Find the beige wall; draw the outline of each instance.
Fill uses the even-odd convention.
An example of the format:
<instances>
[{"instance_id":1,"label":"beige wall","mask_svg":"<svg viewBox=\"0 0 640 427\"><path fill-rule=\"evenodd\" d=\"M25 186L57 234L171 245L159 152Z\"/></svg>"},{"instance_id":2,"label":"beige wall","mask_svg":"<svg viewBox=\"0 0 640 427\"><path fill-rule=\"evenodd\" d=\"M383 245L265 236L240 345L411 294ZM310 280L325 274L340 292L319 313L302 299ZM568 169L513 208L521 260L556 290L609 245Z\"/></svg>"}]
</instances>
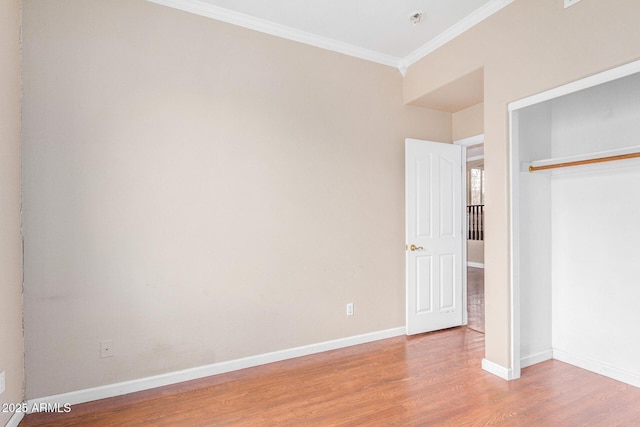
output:
<instances>
[{"instance_id":1,"label":"beige wall","mask_svg":"<svg viewBox=\"0 0 640 427\"><path fill-rule=\"evenodd\" d=\"M487 174L485 265L486 289L486 359L505 367L509 367L509 317L508 152L508 122L507 103L640 58L640 35L637 18L640 14L640 2L633 0L593 0L583 1L565 10L562 0L517 0L509 6L422 60L409 69L404 85L405 101L411 101L449 82L451 75L462 75L479 67L484 67L485 149L485 166Z\"/></svg>"},{"instance_id":2,"label":"beige wall","mask_svg":"<svg viewBox=\"0 0 640 427\"><path fill-rule=\"evenodd\" d=\"M5 371L6 389L0 396L0 403L20 403L23 397L23 344L22 319L22 247L20 229L20 0L1 0L0 5L0 71L0 245L0 371ZM0 425L4 425L13 414L0 411Z\"/></svg>"},{"instance_id":3,"label":"beige wall","mask_svg":"<svg viewBox=\"0 0 640 427\"><path fill-rule=\"evenodd\" d=\"M484 241L476 240L467 240L467 262L477 263L480 264L484 264Z\"/></svg>"},{"instance_id":4,"label":"beige wall","mask_svg":"<svg viewBox=\"0 0 640 427\"><path fill-rule=\"evenodd\" d=\"M404 326L404 137L451 141L451 114L404 106L401 75L397 70L199 17L143 1L61 0L54 2L27 0L24 4L24 159L25 297L27 398L34 398L366 333ZM114 357L99 358L99 341L113 339ZM345 317L345 303L355 302L355 317Z\"/></svg>"},{"instance_id":5,"label":"beige wall","mask_svg":"<svg viewBox=\"0 0 640 427\"><path fill-rule=\"evenodd\" d=\"M484 130L484 104L480 103L459 111L452 114L452 136L454 141L478 135L483 134ZM467 240L467 262L479 263L480 264L484 263L484 241Z\"/></svg>"},{"instance_id":6,"label":"beige wall","mask_svg":"<svg viewBox=\"0 0 640 427\"><path fill-rule=\"evenodd\" d=\"M484 103L480 103L459 111L452 114L452 139L455 141L466 138L482 134L484 131Z\"/></svg>"}]
</instances>

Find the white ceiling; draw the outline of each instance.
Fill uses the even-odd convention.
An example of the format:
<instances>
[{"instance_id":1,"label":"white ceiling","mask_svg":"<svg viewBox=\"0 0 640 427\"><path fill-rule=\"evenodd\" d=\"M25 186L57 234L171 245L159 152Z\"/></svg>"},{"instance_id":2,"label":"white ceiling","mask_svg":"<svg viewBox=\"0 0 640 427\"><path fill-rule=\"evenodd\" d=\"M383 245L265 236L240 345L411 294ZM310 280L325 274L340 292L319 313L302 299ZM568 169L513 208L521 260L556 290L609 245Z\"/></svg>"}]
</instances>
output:
<instances>
[{"instance_id":1,"label":"white ceiling","mask_svg":"<svg viewBox=\"0 0 640 427\"><path fill-rule=\"evenodd\" d=\"M512 2L514 0L267 0L148 0L150 1L260 31L399 68L403 74L410 65L453 38ZM416 25L411 24L410 16L419 11L424 13L422 21Z\"/></svg>"}]
</instances>

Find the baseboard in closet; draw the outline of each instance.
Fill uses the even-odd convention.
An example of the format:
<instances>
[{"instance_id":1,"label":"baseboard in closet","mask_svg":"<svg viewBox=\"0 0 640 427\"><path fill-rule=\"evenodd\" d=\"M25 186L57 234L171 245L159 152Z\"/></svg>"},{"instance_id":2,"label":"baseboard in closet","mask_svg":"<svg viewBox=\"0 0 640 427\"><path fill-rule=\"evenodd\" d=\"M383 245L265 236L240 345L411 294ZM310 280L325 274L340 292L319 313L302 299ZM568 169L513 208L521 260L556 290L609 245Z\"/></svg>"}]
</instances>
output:
<instances>
[{"instance_id":1,"label":"baseboard in closet","mask_svg":"<svg viewBox=\"0 0 640 427\"><path fill-rule=\"evenodd\" d=\"M521 358L521 368L525 368L545 361L553 359L554 354L552 349L541 352L527 356Z\"/></svg>"},{"instance_id":2,"label":"baseboard in closet","mask_svg":"<svg viewBox=\"0 0 640 427\"><path fill-rule=\"evenodd\" d=\"M634 373L610 366L601 362L580 356L577 356L554 348L553 353L553 358L555 359L578 367L610 378L636 387L640 387L640 375Z\"/></svg>"}]
</instances>

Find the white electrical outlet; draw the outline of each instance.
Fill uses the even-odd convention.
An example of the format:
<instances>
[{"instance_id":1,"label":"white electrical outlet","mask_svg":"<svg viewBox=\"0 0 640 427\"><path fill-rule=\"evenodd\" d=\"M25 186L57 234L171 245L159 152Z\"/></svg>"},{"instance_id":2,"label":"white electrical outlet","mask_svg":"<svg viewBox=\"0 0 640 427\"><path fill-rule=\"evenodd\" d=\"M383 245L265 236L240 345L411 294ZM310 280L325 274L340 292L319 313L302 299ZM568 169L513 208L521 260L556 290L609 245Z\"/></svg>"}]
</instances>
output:
<instances>
[{"instance_id":1,"label":"white electrical outlet","mask_svg":"<svg viewBox=\"0 0 640 427\"><path fill-rule=\"evenodd\" d=\"M4 393L6 386L5 377L5 373L4 369L1 373L0 371L0 394Z\"/></svg>"},{"instance_id":2,"label":"white electrical outlet","mask_svg":"<svg viewBox=\"0 0 640 427\"><path fill-rule=\"evenodd\" d=\"M580 1L582 0L564 0L564 7L567 8L574 5Z\"/></svg>"},{"instance_id":3,"label":"white electrical outlet","mask_svg":"<svg viewBox=\"0 0 640 427\"><path fill-rule=\"evenodd\" d=\"M105 358L112 357L113 355L113 341L111 340L105 340L100 342L100 356L101 358Z\"/></svg>"},{"instance_id":4,"label":"white electrical outlet","mask_svg":"<svg viewBox=\"0 0 640 427\"><path fill-rule=\"evenodd\" d=\"M349 316L353 316L354 314L354 304L352 303L348 303L346 306L346 315Z\"/></svg>"}]
</instances>

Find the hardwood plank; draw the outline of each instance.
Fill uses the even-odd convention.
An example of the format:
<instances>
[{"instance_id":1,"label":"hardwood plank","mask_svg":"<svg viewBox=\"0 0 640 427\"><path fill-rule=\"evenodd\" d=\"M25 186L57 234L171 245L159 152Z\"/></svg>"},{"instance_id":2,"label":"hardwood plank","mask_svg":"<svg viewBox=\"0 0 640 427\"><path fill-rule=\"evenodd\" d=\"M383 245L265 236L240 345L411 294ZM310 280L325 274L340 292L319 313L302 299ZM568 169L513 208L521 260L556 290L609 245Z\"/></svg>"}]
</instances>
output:
<instances>
[{"instance_id":1,"label":"hardwood plank","mask_svg":"<svg viewBox=\"0 0 640 427\"><path fill-rule=\"evenodd\" d=\"M544 362L524 369L522 378L509 383L480 369L484 349L484 335L465 327L411 337L399 337L215 376L156 389L74 406L69 414L32 414L25 417L21 426L233 426L351 426L356 425L379 426L564 426L587 425L596 426L637 425L640 418L640 389L635 388L555 360Z\"/></svg>"}]
</instances>

